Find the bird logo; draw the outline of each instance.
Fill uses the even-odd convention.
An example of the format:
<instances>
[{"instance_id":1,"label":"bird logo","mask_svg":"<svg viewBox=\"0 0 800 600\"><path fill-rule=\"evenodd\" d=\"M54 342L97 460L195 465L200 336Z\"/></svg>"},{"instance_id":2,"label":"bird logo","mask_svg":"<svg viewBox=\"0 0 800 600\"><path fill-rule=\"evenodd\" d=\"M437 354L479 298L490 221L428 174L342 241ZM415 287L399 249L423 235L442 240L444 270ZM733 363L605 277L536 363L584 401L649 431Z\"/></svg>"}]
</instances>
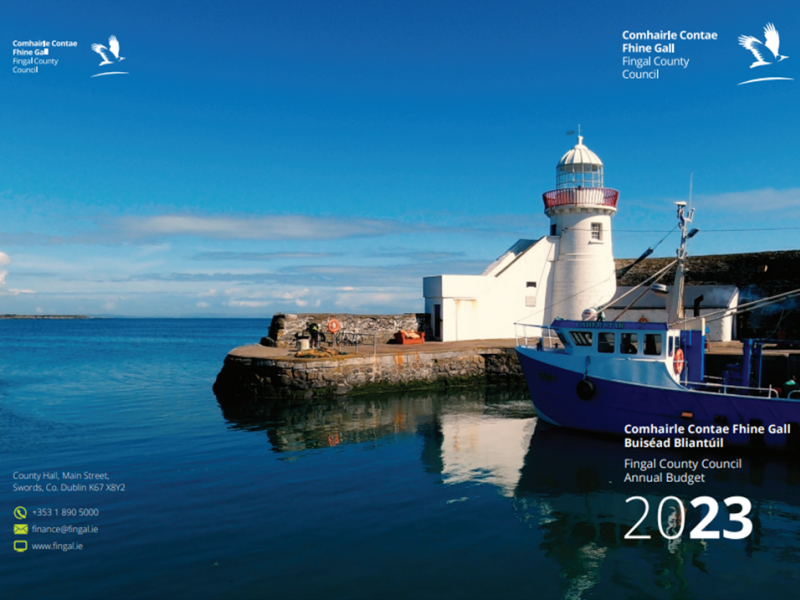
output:
<instances>
[{"instance_id":1,"label":"bird logo","mask_svg":"<svg viewBox=\"0 0 800 600\"><path fill-rule=\"evenodd\" d=\"M114 56L116 63L126 59L124 57L120 57L120 45L118 39L113 34L109 38L109 44L108 48L100 44L92 44L91 49L97 53L103 58L103 62L100 63L100 67L107 64L112 64L112 62L107 55L106 52L110 52Z\"/></svg>"},{"instance_id":2,"label":"bird logo","mask_svg":"<svg viewBox=\"0 0 800 600\"><path fill-rule=\"evenodd\" d=\"M754 63L749 66L752 68L771 64L774 62L780 62L790 57L779 54L780 38L779 33L772 23L768 23L765 27L764 31L765 39L764 43L752 36L741 35L738 39L741 45L752 52L756 59ZM763 46L770 50L775 60L773 61L764 61Z\"/></svg>"},{"instance_id":3,"label":"bird logo","mask_svg":"<svg viewBox=\"0 0 800 600\"><path fill-rule=\"evenodd\" d=\"M125 57L120 56L120 44L115 35L111 35L108 40L108 47L95 43L91 45L91 49L102 57L103 61L98 65L102 67L103 66L113 64L125 60ZM91 77L97 77L103 75L110 75L129 74L126 72L118 72L105 72L94 75Z\"/></svg>"},{"instance_id":4,"label":"bird logo","mask_svg":"<svg viewBox=\"0 0 800 600\"><path fill-rule=\"evenodd\" d=\"M754 36L746 35L740 35L738 39L740 45L751 52L754 56L756 60L750 65L750 69L758 67L769 65L781 62L790 57L780 54L780 35L773 23L767 23L764 29L764 42L762 42ZM787 80L791 81L794 79L783 77L769 77L742 82L738 85L762 81L781 80Z\"/></svg>"}]
</instances>

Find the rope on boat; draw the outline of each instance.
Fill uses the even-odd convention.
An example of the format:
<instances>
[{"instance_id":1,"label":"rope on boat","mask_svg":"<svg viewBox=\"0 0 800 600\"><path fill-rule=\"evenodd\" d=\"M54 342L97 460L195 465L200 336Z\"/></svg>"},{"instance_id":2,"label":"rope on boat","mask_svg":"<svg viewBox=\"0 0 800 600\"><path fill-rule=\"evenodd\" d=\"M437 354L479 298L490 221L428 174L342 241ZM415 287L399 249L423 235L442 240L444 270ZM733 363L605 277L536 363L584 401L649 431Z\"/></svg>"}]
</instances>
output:
<instances>
[{"instance_id":1,"label":"rope on boat","mask_svg":"<svg viewBox=\"0 0 800 600\"><path fill-rule=\"evenodd\" d=\"M725 318L726 316L744 313L777 303L795 296L800 295L800 288L794 290L773 296L753 301L731 308L722 309L705 315L701 315L707 322L711 322ZM668 326L679 326L695 319L695 317L672 323ZM716 317L712 319L708 319L712 316Z\"/></svg>"},{"instance_id":2,"label":"rope on boat","mask_svg":"<svg viewBox=\"0 0 800 600\"><path fill-rule=\"evenodd\" d=\"M619 301L635 291L641 287L649 283L654 279L658 277L678 262L678 260L676 259L650 277L639 284L624 294L610 301L604 305L598 308L598 310L604 310L614 303Z\"/></svg>"}]
</instances>

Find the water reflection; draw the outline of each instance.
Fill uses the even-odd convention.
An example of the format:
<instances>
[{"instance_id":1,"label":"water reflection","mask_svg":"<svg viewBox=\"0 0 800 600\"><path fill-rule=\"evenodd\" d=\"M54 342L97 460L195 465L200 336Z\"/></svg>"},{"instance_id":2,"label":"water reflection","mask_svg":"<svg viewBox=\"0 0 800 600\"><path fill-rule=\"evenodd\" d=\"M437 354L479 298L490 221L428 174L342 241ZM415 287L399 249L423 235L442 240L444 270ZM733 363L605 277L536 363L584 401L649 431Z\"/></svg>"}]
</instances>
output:
<instances>
[{"instance_id":1,"label":"water reflection","mask_svg":"<svg viewBox=\"0 0 800 600\"><path fill-rule=\"evenodd\" d=\"M708 458L742 458L742 469L707 473L706 484L625 483L625 458L678 460L706 458L698 452L625 450L620 440L599 439L538 424L526 390L475 389L449 393L414 393L352 398L309 404L222 407L231 427L266 433L274 453L299 453L313 449L417 436L423 471L440 475L440 482L457 490L456 495L473 496L477 484L504 497L518 527L522 527L561 574L561 596L572 600L589 596L606 597L734 598L751 596L766 588L772 597L798 597L800 579L800 465L789 457L709 453ZM735 530L723 501L729 496L745 496L751 503L752 533L743 539L692 539L689 534L708 513L705 507L692 508L690 501L701 495L716 499L720 513L705 528L712 531ZM659 532L656 514L662 497L677 496L686 508L684 516L671 500L663 509L660 524L668 536L684 530L669 541ZM649 515L636 531L650 539L625 539L644 512L642 501L625 502L632 496L641 496L649 502ZM460 510L471 510L466 502Z\"/></svg>"},{"instance_id":2,"label":"water reflection","mask_svg":"<svg viewBox=\"0 0 800 600\"><path fill-rule=\"evenodd\" d=\"M374 442L386 436L416 434L422 438L422 462L426 473L440 473L445 484L481 483L493 485L505 496L513 497L536 422L535 413L525 389L479 388L446 393L438 392L416 392L393 395L379 395L326 400L242 404L221 403L224 416L235 428L266 432L274 452L285 453L355 443Z\"/></svg>"},{"instance_id":3,"label":"water reflection","mask_svg":"<svg viewBox=\"0 0 800 600\"><path fill-rule=\"evenodd\" d=\"M504 496L513 497L536 422L536 417L523 418L495 417L480 413L443 414L440 420L441 436L442 475L445 484L476 482L491 484L499 488Z\"/></svg>"},{"instance_id":4,"label":"water reflection","mask_svg":"<svg viewBox=\"0 0 800 600\"><path fill-rule=\"evenodd\" d=\"M278 453L293 452L349 444L375 441L386 436L415 432L426 424L435 413L439 399L432 395L391 396L382 395L351 399L347 398L289 403L276 401L268 404L221 404L223 415L234 428L266 432L273 451Z\"/></svg>"},{"instance_id":5,"label":"water reflection","mask_svg":"<svg viewBox=\"0 0 800 600\"><path fill-rule=\"evenodd\" d=\"M348 444L379 441L383 437L408 434L421 436L423 442L422 461L427 472L442 473L446 482L455 483L478 480L498 485L512 496L534 427L534 410L525 390L495 387L468 389L449 392L414 392L314 400L310 401L234 403L219 401L223 414L232 428L265 432L274 452L293 452Z\"/></svg>"},{"instance_id":6,"label":"water reflection","mask_svg":"<svg viewBox=\"0 0 800 600\"><path fill-rule=\"evenodd\" d=\"M661 590L677 597L719 597L721 590L715 585L740 569L742 590L728 590L725 597L747 597L763 586L785 586L787 597L795 597L800 577L800 549L796 546L800 533L800 493L797 464L788 457L742 456L742 470L720 472L695 485L625 482L625 458L682 460L704 458L697 453L626 451L619 440L598 439L541 425L535 431L514 498L514 509L521 521L544 535L541 547L548 556L559 563L566 585L565 598L578 598L599 585L609 595L649 596ZM740 529L729 521L723 500L730 496L745 496L753 505L748 516L753 525L752 534L741 540L722 539L692 539L689 534L708 512L706 507L693 508L689 502L697 496L710 496L719 503L719 515L704 528L711 531ZM674 536L683 524L682 534L669 541L658 531L657 507L664 496L678 496L686 508L685 523L672 500L666 505L660 520L666 535ZM651 539L625 539L625 535L632 529L644 512L643 501L625 502L631 496L642 496L649 501L649 516L637 531ZM729 453L717 458L733 458Z\"/></svg>"}]
</instances>

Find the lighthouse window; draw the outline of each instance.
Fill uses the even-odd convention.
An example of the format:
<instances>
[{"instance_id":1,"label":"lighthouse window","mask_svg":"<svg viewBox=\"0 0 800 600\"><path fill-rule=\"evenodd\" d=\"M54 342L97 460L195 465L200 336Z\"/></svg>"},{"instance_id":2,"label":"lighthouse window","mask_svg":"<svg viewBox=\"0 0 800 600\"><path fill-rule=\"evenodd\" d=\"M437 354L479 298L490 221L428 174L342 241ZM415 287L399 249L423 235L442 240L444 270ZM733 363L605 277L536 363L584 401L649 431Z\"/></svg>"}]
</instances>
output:
<instances>
[{"instance_id":1,"label":"lighthouse window","mask_svg":"<svg viewBox=\"0 0 800 600\"><path fill-rule=\"evenodd\" d=\"M596 240L602 240L602 223L591 223L591 239Z\"/></svg>"},{"instance_id":2,"label":"lighthouse window","mask_svg":"<svg viewBox=\"0 0 800 600\"><path fill-rule=\"evenodd\" d=\"M570 331L570 334L576 346L591 346L593 339L592 332L580 331Z\"/></svg>"},{"instance_id":3,"label":"lighthouse window","mask_svg":"<svg viewBox=\"0 0 800 600\"><path fill-rule=\"evenodd\" d=\"M645 334L644 353L646 355L660 355L662 352L662 338L661 334Z\"/></svg>"},{"instance_id":4,"label":"lighthouse window","mask_svg":"<svg viewBox=\"0 0 800 600\"><path fill-rule=\"evenodd\" d=\"M550 225L550 235L553 236L557 236L557 226L555 223Z\"/></svg>"},{"instance_id":5,"label":"lighthouse window","mask_svg":"<svg viewBox=\"0 0 800 600\"><path fill-rule=\"evenodd\" d=\"M615 333L601 332L598 336L598 352L603 353L613 353L615 349Z\"/></svg>"}]
</instances>

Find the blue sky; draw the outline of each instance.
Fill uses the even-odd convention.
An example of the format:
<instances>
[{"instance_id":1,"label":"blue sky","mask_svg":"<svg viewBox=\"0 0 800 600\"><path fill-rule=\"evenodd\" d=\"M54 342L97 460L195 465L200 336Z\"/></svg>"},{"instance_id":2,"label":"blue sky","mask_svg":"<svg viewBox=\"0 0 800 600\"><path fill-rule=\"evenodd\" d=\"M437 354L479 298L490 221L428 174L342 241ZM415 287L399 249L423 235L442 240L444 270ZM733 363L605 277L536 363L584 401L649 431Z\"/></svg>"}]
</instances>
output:
<instances>
[{"instance_id":1,"label":"blue sky","mask_svg":"<svg viewBox=\"0 0 800 600\"><path fill-rule=\"evenodd\" d=\"M576 141L565 133L581 124L586 144L604 160L606 186L620 190L619 212L613 219L615 256L636 257L674 225L673 201L688 198L689 174L694 172L695 225L702 230L689 249L696 254L796 249L800 230L800 182L797 138L800 122L800 7L788 2L707 2L473 2L31 2L6 5L0 25L6 56L0 99L0 313L87 314L101 316L269 316L278 311L402 312L422 310L422 276L446 273L476 274L520 238L537 238L548 233L540 194L555 187L555 164ZM623 80L624 31L716 31L717 41L676 41L676 56L690 59L688 68L661 67L658 80ZM51 50L60 63L33 74L12 74L13 40L77 40L78 47ZM768 21L780 31L783 62L750 70L753 56L736 41L742 33L762 39ZM105 42L112 33L120 40L122 61L112 67L129 75L90 77L105 69L90 44ZM798 79L737 86L754 76ZM674 254L675 234L658 247L656 256Z\"/></svg>"}]
</instances>

